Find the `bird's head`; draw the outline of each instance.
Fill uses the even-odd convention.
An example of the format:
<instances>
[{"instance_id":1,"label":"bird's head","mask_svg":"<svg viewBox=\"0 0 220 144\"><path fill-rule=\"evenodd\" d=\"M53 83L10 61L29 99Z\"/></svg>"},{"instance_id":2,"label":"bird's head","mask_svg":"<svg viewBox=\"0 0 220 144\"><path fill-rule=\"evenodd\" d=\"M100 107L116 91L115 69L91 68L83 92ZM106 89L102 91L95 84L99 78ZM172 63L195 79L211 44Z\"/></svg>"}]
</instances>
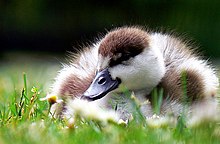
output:
<instances>
[{"instance_id":1,"label":"bird's head","mask_svg":"<svg viewBox=\"0 0 220 144\"><path fill-rule=\"evenodd\" d=\"M165 68L163 58L161 53L157 47L152 43L150 34L146 31L140 28L134 27L123 27L111 31L97 44L98 50L98 60L96 76L90 86L86 91L83 96L85 98L90 100L94 100L99 99L103 97L108 93L112 91L121 91L117 88L121 85L125 85L129 90L137 90L150 89L156 86L159 82L163 76L165 72Z\"/></svg>"}]
</instances>

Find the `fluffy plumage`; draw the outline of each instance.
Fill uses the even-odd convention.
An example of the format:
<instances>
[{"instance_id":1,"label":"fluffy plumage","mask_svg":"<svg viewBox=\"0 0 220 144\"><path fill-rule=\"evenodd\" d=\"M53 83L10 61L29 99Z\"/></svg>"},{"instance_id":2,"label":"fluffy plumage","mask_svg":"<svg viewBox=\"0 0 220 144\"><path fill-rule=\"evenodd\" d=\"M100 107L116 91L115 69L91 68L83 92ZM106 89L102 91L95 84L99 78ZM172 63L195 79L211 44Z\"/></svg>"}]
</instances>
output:
<instances>
[{"instance_id":1,"label":"fluffy plumage","mask_svg":"<svg viewBox=\"0 0 220 144\"><path fill-rule=\"evenodd\" d=\"M60 115L67 113L69 107L66 103L66 101L71 101L78 97L81 97L90 86L97 73L107 68L113 80L120 79L122 85L124 85L137 96L137 98L141 101L151 100L150 93L156 86L164 89L164 98L161 109L161 114L165 114L169 112L179 115L181 112L183 107L181 103L183 95L184 96L181 78L183 72L185 73L187 82L187 93L188 99L192 101L191 110L189 111L199 110L206 107L214 111L217 105L216 96L219 83L214 69L208 64L206 60L202 60L193 50L188 44L180 39L168 34L163 34L155 32L149 32L137 27L122 27L111 31L104 37L88 48L85 49L81 52L68 64L60 71L50 92L64 99L64 103L59 106L55 105L53 109L57 109L55 114ZM132 109L127 98L121 92L119 88L111 91L101 99L91 102L104 108L111 109L113 104L118 106L117 110L121 118L126 119L130 116ZM145 116L151 116L153 113L151 103L146 103L140 108ZM119 95L115 97L114 92ZM108 104L110 100L112 104Z\"/></svg>"}]
</instances>

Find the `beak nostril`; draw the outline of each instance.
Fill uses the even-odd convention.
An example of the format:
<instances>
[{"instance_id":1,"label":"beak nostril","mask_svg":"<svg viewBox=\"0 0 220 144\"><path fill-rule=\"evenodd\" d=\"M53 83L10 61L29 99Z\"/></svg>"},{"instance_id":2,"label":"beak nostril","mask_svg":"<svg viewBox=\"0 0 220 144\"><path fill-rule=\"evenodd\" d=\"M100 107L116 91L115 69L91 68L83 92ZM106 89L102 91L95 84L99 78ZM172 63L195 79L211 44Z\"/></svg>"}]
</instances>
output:
<instances>
[{"instance_id":1,"label":"beak nostril","mask_svg":"<svg viewBox=\"0 0 220 144\"><path fill-rule=\"evenodd\" d=\"M103 85L106 83L106 78L102 77L100 77L98 81L98 84Z\"/></svg>"}]
</instances>

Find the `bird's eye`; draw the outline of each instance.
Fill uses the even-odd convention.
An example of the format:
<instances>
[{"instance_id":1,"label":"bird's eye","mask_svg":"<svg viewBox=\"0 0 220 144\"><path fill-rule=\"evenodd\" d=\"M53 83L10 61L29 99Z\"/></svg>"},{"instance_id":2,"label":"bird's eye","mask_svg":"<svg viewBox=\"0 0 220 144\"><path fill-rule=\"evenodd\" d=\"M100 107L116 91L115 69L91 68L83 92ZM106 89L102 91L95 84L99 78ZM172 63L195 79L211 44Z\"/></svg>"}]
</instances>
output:
<instances>
[{"instance_id":1,"label":"bird's eye","mask_svg":"<svg viewBox=\"0 0 220 144\"><path fill-rule=\"evenodd\" d=\"M130 57L130 54L126 54L122 55L121 59L122 61L126 61L126 60L130 59L131 55Z\"/></svg>"},{"instance_id":2,"label":"bird's eye","mask_svg":"<svg viewBox=\"0 0 220 144\"><path fill-rule=\"evenodd\" d=\"M128 61L131 57L130 53L125 53L123 54L119 57L116 59L111 59L110 63L110 67L111 67L115 66L119 64L128 65Z\"/></svg>"}]
</instances>

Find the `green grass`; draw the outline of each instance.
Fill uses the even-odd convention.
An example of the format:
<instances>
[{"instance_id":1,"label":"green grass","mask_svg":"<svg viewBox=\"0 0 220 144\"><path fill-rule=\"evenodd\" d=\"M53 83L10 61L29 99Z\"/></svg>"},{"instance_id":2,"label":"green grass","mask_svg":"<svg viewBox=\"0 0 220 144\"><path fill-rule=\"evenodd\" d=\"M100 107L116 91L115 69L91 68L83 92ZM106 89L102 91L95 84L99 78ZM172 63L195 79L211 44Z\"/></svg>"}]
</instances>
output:
<instances>
[{"instance_id":1,"label":"green grass","mask_svg":"<svg viewBox=\"0 0 220 144\"><path fill-rule=\"evenodd\" d=\"M158 127L153 127L144 122L141 116L139 121L137 116L126 126L109 123L106 125L101 125L95 121L81 121L79 118L73 127L67 128L68 125L66 121L56 119L52 119L47 116L49 108L49 104L45 101L41 102L38 98L45 97L53 80L59 67L57 64L37 62L33 63L21 61L17 63L13 62L7 63L1 63L0 72L0 144L23 143L21 144L30 143L51 143L55 144L64 143L107 143L111 144L124 143L170 143L198 143L200 144L219 143L220 139L220 121L206 121L194 127L190 128L186 127L184 117L180 117L176 125L169 124ZM157 101L155 97L155 104L158 106L154 108L157 113L161 102L160 97ZM154 97L161 95L162 91L156 92L155 90ZM138 111L138 106L134 101L134 108Z\"/></svg>"}]
</instances>

